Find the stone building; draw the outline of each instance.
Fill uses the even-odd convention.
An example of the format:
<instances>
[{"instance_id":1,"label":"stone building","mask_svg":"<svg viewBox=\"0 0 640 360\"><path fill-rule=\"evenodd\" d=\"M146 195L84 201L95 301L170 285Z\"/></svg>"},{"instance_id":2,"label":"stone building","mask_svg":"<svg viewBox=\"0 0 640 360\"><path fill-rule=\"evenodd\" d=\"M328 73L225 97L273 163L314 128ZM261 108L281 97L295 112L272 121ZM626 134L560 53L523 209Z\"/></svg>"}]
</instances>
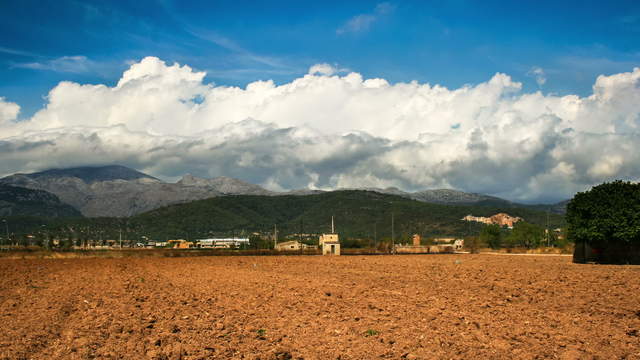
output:
<instances>
[{"instance_id":1,"label":"stone building","mask_svg":"<svg viewBox=\"0 0 640 360\"><path fill-rule=\"evenodd\" d=\"M514 217L509 215L505 213L499 213L489 217L477 217L470 214L461 219L465 221L469 221L480 222L486 224L495 224L501 227L505 226L512 229L515 223L519 221L523 221L523 219L519 217Z\"/></svg>"},{"instance_id":2,"label":"stone building","mask_svg":"<svg viewBox=\"0 0 640 360\"><path fill-rule=\"evenodd\" d=\"M319 245L322 249L322 255L340 255L340 244L338 234L332 234L322 234L319 238Z\"/></svg>"}]
</instances>

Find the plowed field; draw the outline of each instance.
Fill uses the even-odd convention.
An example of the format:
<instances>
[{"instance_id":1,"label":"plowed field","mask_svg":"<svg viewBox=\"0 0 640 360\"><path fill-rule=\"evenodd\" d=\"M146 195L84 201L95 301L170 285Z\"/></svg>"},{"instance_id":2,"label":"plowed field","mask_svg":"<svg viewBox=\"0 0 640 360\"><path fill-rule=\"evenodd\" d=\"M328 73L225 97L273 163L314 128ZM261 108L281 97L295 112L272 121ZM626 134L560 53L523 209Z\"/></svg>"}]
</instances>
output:
<instances>
[{"instance_id":1,"label":"plowed field","mask_svg":"<svg viewBox=\"0 0 640 360\"><path fill-rule=\"evenodd\" d=\"M0 259L0 358L15 359L181 359L236 358L259 359L488 358L603 358L640 358L640 266L573 265L567 257L468 255L410 255L404 256L349 256L338 257L304 256L16 260Z\"/></svg>"}]
</instances>

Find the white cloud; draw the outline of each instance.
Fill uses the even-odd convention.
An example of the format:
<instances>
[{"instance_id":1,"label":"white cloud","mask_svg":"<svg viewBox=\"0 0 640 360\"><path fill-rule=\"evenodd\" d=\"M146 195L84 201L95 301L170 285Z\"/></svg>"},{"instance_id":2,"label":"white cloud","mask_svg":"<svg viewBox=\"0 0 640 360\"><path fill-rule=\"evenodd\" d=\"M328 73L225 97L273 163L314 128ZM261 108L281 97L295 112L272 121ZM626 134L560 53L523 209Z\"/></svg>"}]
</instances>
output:
<instances>
[{"instance_id":1,"label":"white cloud","mask_svg":"<svg viewBox=\"0 0 640 360\"><path fill-rule=\"evenodd\" d=\"M64 56L58 58L40 62L21 63L13 65L14 67L38 70L46 70L58 72L77 73L85 73L90 71L95 64L85 56Z\"/></svg>"},{"instance_id":2,"label":"white cloud","mask_svg":"<svg viewBox=\"0 0 640 360\"><path fill-rule=\"evenodd\" d=\"M26 51L25 51L18 49L9 48L0 46L0 53L6 53L6 54L22 56L29 57L39 57L40 55Z\"/></svg>"},{"instance_id":3,"label":"white cloud","mask_svg":"<svg viewBox=\"0 0 640 360\"><path fill-rule=\"evenodd\" d=\"M0 97L0 125L5 122L8 122L16 119L20 111L20 106L16 104L11 102L7 102L4 97Z\"/></svg>"},{"instance_id":4,"label":"white cloud","mask_svg":"<svg viewBox=\"0 0 640 360\"><path fill-rule=\"evenodd\" d=\"M359 73L337 74L335 68L324 63L312 66L308 74L279 86L272 81L255 81L244 88L220 86L204 83L205 74L179 64L168 65L156 58L149 57L131 65L114 87L63 82L50 91L46 107L27 120L13 123L19 109L15 104L0 101L0 174L88 164L122 163L170 180L185 173L203 176L229 175L276 189L394 186L407 190L446 187L497 195L516 200L555 200L569 197L591 185L616 178L640 179L640 132L640 67L626 73L598 77L590 97L546 95L522 92L522 85L505 74L496 74L488 81L455 89L415 82L391 84L383 79L364 79Z\"/></svg>"},{"instance_id":5,"label":"white cloud","mask_svg":"<svg viewBox=\"0 0 640 360\"><path fill-rule=\"evenodd\" d=\"M326 63L321 63L323 64L316 64L310 67L308 71L308 74L313 75L321 75L330 76L336 73L337 69L334 67Z\"/></svg>"},{"instance_id":6,"label":"white cloud","mask_svg":"<svg viewBox=\"0 0 640 360\"><path fill-rule=\"evenodd\" d=\"M361 14L355 16L349 19L346 23L336 30L337 35L348 33L356 33L368 31L372 24L379 20L381 16L387 15L391 13L395 10L395 6L388 2L384 2L376 5L373 11L374 12Z\"/></svg>"},{"instance_id":7,"label":"white cloud","mask_svg":"<svg viewBox=\"0 0 640 360\"><path fill-rule=\"evenodd\" d=\"M534 77L538 86L541 86L545 84L547 80L545 72L542 68L535 66L531 68L527 74L529 76Z\"/></svg>"}]
</instances>

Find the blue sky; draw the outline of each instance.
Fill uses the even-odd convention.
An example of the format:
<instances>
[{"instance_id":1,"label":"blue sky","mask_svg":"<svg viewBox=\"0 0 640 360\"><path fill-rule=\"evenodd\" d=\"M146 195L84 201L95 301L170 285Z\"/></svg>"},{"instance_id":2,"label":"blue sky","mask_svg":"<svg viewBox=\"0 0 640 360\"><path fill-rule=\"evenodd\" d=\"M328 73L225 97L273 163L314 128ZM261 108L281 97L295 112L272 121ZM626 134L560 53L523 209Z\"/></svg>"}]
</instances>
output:
<instances>
[{"instance_id":1,"label":"blue sky","mask_svg":"<svg viewBox=\"0 0 640 360\"><path fill-rule=\"evenodd\" d=\"M342 2L258 1L53 1L0 1L0 96L21 106L21 118L29 117L46 102L42 98L60 81L114 84L131 63L151 55L170 63L177 62L208 72L206 81L221 85L244 85L257 79L271 79L283 83L304 75L311 64L324 63L359 72L366 78L379 77L392 82L419 81L453 88L486 81L497 72L505 73L524 84L524 90L547 93L588 95L597 76L629 71L640 62L640 1L433 1L383 2L356 1ZM537 84L535 69L543 72L544 84Z\"/></svg>"},{"instance_id":2,"label":"blue sky","mask_svg":"<svg viewBox=\"0 0 640 360\"><path fill-rule=\"evenodd\" d=\"M62 1L0 0L0 175L76 166L122 164L172 182L187 173L203 177L230 176L275 190L304 188L395 187L409 191L448 188L494 195L517 201L542 202L563 200L596 184L617 179L640 182L640 1L300 1Z\"/></svg>"}]
</instances>

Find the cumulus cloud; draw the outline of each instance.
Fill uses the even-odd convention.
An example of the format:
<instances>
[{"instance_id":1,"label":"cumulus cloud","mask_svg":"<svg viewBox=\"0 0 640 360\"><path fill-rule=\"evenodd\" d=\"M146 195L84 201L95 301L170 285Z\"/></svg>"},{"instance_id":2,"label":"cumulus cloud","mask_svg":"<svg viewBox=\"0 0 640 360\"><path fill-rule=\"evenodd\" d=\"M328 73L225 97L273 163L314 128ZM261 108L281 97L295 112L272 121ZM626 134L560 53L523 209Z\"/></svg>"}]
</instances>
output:
<instances>
[{"instance_id":1,"label":"cumulus cloud","mask_svg":"<svg viewBox=\"0 0 640 360\"><path fill-rule=\"evenodd\" d=\"M443 187L496 195L519 201L561 200L600 182L620 178L635 180L640 179L640 156L636 144L640 143L640 67L630 72L597 77L591 96L561 96L522 92L522 85L507 75L499 73L482 83L454 89L418 82L392 84L383 79L366 79L354 72L338 75L334 67L322 63L311 67L308 74L280 86L271 81L255 81L244 88L219 86L204 82L205 73L180 64L169 64L151 56L131 65L114 87L62 82L49 92L47 106L25 121L8 121L17 117L17 105L0 101L0 174L40 170L55 166L63 167L91 164L120 163L172 181L186 172L201 176L232 176L274 189L396 186L407 191Z\"/></svg>"},{"instance_id":2,"label":"cumulus cloud","mask_svg":"<svg viewBox=\"0 0 640 360\"><path fill-rule=\"evenodd\" d=\"M384 2L376 5L373 11L369 13L359 14L349 19L346 23L336 30L337 35L348 33L355 33L368 31L371 26L383 16L390 14L395 10L395 6L388 2Z\"/></svg>"},{"instance_id":3,"label":"cumulus cloud","mask_svg":"<svg viewBox=\"0 0 640 360\"><path fill-rule=\"evenodd\" d=\"M326 63L321 63L323 64L316 64L310 67L308 73L308 74L313 75L321 75L330 76L336 73L337 71L334 67Z\"/></svg>"},{"instance_id":4,"label":"cumulus cloud","mask_svg":"<svg viewBox=\"0 0 640 360\"><path fill-rule=\"evenodd\" d=\"M350 71L345 68L339 68L333 65L325 63L321 63L319 64L315 64L310 67L308 71L308 75L318 75L331 76L340 73L345 73Z\"/></svg>"},{"instance_id":5,"label":"cumulus cloud","mask_svg":"<svg viewBox=\"0 0 640 360\"><path fill-rule=\"evenodd\" d=\"M0 97L0 124L11 121L16 119L20 111L20 107L16 104L11 102L7 102L4 97Z\"/></svg>"}]
</instances>

